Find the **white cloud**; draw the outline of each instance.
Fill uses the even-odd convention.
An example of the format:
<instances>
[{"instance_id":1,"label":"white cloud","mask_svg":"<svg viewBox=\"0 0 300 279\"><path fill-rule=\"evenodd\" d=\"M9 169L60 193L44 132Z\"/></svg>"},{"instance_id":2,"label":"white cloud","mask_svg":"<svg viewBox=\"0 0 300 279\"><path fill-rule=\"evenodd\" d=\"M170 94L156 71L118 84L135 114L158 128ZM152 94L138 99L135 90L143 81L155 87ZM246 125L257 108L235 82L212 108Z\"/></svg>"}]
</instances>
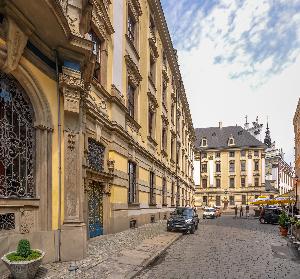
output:
<instances>
[{"instance_id":1,"label":"white cloud","mask_svg":"<svg viewBox=\"0 0 300 279\"><path fill-rule=\"evenodd\" d=\"M286 161L293 161L294 139L292 120L300 93L300 59L299 55L300 47L300 0L208 0L184 0L176 1L176 5L172 4L174 0L162 0L169 5L167 17L175 45L179 49L178 53L185 86L195 127L217 126L219 121L223 121L225 125L243 125L246 113L253 122L258 114L264 125L268 115L272 139L276 140L278 147L282 147L286 153Z\"/></svg>"}]
</instances>

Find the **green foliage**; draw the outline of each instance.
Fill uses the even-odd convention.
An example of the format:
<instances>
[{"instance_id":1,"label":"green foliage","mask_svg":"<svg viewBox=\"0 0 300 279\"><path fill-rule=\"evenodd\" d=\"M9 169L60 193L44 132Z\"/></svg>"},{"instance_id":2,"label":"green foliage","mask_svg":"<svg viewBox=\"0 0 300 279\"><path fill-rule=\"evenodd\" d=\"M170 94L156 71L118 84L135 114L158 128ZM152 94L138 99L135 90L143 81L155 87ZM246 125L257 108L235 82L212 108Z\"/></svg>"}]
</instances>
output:
<instances>
[{"instance_id":1,"label":"green foliage","mask_svg":"<svg viewBox=\"0 0 300 279\"><path fill-rule=\"evenodd\" d=\"M299 228L300 228L300 220L299 220L295 222L296 227Z\"/></svg>"},{"instance_id":2,"label":"green foliage","mask_svg":"<svg viewBox=\"0 0 300 279\"><path fill-rule=\"evenodd\" d=\"M42 255L39 251L33 250L31 250L29 241L25 239L19 241L17 249L17 252L13 252L7 255L7 259L12 262L24 261L28 261L33 260L38 258Z\"/></svg>"},{"instance_id":3,"label":"green foliage","mask_svg":"<svg viewBox=\"0 0 300 279\"><path fill-rule=\"evenodd\" d=\"M17 252L13 252L9 254L6 256L9 261L13 262L24 261L28 261L33 260L38 258L42 255L39 251L33 250L31 250L31 252L26 258L19 255L18 254Z\"/></svg>"},{"instance_id":4,"label":"green foliage","mask_svg":"<svg viewBox=\"0 0 300 279\"><path fill-rule=\"evenodd\" d=\"M283 211L279 216L279 220L278 222L280 226L284 228L288 228L289 222L290 220L287 214Z\"/></svg>"},{"instance_id":5,"label":"green foliage","mask_svg":"<svg viewBox=\"0 0 300 279\"><path fill-rule=\"evenodd\" d=\"M297 218L295 217L291 217L290 216L289 221L292 225L296 224L297 220Z\"/></svg>"},{"instance_id":6,"label":"green foliage","mask_svg":"<svg viewBox=\"0 0 300 279\"><path fill-rule=\"evenodd\" d=\"M31 254L31 250L29 241L25 239L21 240L20 240L18 244L17 250L17 254L22 257L25 258L26 258Z\"/></svg>"}]
</instances>

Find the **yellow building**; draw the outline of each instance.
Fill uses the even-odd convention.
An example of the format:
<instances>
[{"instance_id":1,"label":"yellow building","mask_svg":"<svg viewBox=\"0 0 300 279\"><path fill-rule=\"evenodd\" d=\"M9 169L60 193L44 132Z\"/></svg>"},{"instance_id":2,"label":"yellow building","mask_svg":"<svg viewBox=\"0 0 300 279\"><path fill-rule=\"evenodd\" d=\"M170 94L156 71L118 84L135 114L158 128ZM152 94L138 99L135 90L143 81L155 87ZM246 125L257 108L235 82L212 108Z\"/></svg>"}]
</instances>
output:
<instances>
[{"instance_id":1,"label":"yellow building","mask_svg":"<svg viewBox=\"0 0 300 279\"><path fill-rule=\"evenodd\" d=\"M102 1L95 0L27 1L1 1L0 12L0 170L0 256L15 248L17 240L26 237L32 242L32 246L46 251L45 261L78 259L85 256L87 239L98 235L116 232L166 217L175 205L189 205L193 202L194 184L192 179L194 130L175 51L172 44L161 5L159 0L147 1L134 0ZM4 270L1 264L0 273Z\"/></svg>"},{"instance_id":2,"label":"yellow building","mask_svg":"<svg viewBox=\"0 0 300 279\"><path fill-rule=\"evenodd\" d=\"M294 127L295 139L295 193L297 196L297 207L299 210L300 206L300 97L298 103L294 117L293 123Z\"/></svg>"},{"instance_id":3,"label":"yellow building","mask_svg":"<svg viewBox=\"0 0 300 279\"><path fill-rule=\"evenodd\" d=\"M194 178L196 187L195 198L195 206L220 206L225 209L237 205L246 205L252 200L260 195L266 195L271 196L276 193L265 184L265 145L240 126L233 126L223 127L221 122L218 127L204 128L199 128L195 129L196 137L194 167Z\"/></svg>"}]
</instances>

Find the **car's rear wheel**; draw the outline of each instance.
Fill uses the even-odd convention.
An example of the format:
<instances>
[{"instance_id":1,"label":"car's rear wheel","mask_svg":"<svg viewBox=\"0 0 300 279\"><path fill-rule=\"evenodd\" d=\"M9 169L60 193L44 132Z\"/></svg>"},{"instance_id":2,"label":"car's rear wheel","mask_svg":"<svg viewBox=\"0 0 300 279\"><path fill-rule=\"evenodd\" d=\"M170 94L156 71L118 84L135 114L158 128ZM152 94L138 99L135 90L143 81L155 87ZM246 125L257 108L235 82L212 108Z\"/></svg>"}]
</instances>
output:
<instances>
[{"instance_id":1,"label":"car's rear wheel","mask_svg":"<svg viewBox=\"0 0 300 279\"><path fill-rule=\"evenodd\" d=\"M193 225L190 230L190 234L194 234L195 232L195 226Z\"/></svg>"},{"instance_id":2,"label":"car's rear wheel","mask_svg":"<svg viewBox=\"0 0 300 279\"><path fill-rule=\"evenodd\" d=\"M266 221L262 216L259 220L261 224L265 224L266 222Z\"/></svg>"},{"instance_id":3,"label":"car's rear wheel","mask_svg":"<svg viewBox=\"0 0 300 279\"><path fill-rule=\"evenodd\" d=\"M203 219L205 219L205 216L203 216Z\"/></svg>"}]
</instances>

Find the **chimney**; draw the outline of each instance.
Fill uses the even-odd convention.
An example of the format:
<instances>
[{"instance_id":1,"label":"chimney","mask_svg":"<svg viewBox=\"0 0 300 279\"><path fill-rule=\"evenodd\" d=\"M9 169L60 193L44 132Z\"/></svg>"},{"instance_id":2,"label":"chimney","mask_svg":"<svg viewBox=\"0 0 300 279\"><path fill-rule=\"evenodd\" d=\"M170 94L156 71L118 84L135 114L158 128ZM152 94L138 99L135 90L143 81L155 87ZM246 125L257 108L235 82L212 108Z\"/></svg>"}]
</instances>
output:
<instances>
[{"instance_id":1,"label":"chimney","mask_svg":"<svg viewBox=\"0 0 300 279\"><path fill-rule=\"evenodd\" d=\"M219 122L219 128L222 129L222 122Z\"/></svg>"}]
</instances>

